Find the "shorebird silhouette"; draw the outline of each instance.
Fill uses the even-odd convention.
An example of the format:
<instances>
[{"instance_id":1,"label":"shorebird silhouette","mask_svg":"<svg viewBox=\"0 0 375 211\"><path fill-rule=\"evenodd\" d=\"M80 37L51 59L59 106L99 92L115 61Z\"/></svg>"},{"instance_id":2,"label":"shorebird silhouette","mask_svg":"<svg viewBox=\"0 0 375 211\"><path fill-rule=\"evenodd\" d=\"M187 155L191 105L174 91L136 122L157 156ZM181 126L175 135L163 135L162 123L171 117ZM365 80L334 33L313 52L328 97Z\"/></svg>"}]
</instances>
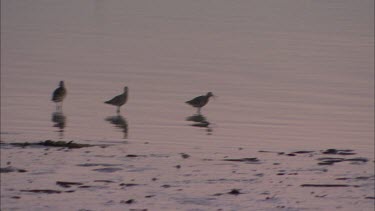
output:
<instances>
[{"instance_id":1,"label":"shorebird silhouette","mask_svg":"<svg viewBox=\"0 0 375 211\"><path fill-rule=\"evenodd\" d=\"M192 106L197 108L198 109L197 112L200 113L201 108L207 104L209 100L210 97L214 97L213 93L211 92L209 92L205 95L199 96L194 98L191 100L184 102Z\"/></svg>"},{"instance_id":2,"label":"shorebird silhouette","mask_svg":"<svg viewBox=\"0 0 375 211\"><path fill-rule=\"evenodd\" d=\"M104 103L112 105L117 106L117 113L120 113L120 107L126 103L128 98L128 88L126 85L124 88L124 92L121 94L117 96L116 96L110 100L104 102Z\"/></svg>"},{"instance_id":3,"label":"shorebird silhouette","mask_svg":"<svg viewBox=\"0 0 375 211\"><path fill-rule=\"evenodd\" d=\"M58 110L62 109L62 103L65 97L66 97L67 91L64 84L64 81L60 81L59 86L53 93L52 96L52 101L56 103L56 109Z\"/></svg>"}]
</instances>

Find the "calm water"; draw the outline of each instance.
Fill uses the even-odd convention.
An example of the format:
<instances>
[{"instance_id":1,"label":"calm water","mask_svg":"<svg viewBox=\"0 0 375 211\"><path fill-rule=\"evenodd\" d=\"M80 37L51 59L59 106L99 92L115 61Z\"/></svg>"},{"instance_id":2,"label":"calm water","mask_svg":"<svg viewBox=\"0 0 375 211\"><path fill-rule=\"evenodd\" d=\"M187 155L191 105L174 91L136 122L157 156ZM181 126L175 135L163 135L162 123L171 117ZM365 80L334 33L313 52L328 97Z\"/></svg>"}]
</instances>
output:
<instances>
[{"instance_id":1,"label":"calm water","mask_svg":"<svg viewBox=\"0 0 375 211\"><path fill-rule=\"evenodd\" d=\"M176 1L172 0L152 1L41 1L5 1L1 2L1 139L8 142L53 139L104 142L134 141L203 147L252 147L256 149L319 149L331 147L356 149L373 157L374 123L374 57L373 0L355 1L350 0L304 1L293 0L281 1ZM218 97L203 108L203 117L210 123L208 127L198 127L199 122L190 121L196 110L183 102L212 90ZM55 114L55 106L50 100L52 91L56 88L60 80L64 80L68 91L62 114ZM125 85L130 88L129 102L122 107L120 116L116 116L115 107L102 103L123 91Z\"/></svg>"}]
</instances>

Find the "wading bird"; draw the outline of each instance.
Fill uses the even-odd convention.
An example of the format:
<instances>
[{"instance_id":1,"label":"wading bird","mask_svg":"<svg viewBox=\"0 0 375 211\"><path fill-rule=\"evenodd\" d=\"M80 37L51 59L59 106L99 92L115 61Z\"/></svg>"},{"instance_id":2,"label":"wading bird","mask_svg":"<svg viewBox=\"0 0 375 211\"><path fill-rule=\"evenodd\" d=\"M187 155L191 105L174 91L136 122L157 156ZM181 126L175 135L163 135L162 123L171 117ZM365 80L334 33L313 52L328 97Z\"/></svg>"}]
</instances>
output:
<instances>
[{"instance_id":1,"label":"wading bird","mask_svg":"<svg viewBox=\"0 0 375 211\"><path fill-rule=\"evenodd\" d=\"M60 81L59 86L53 93L52 96L52 101L56 103L56 108L57 110L61 110L62 108L62 103L65 97L66 97L67 91L64 84L64 81Z\"/></svg>"},{"instance_id":2,"label":"wading bird","mask_svg":"<svg viewBox=\"0 0 375 211\"><path fill-rule=\"evenodd\" d=\"M198 109L197 112L200 113L200 109L208 103L210 97L214 97L215 96L211 93L213 92L209 92L205 95L199 96L194 98L191 100L184 102L192 106L197 108Z\"/></svg>"},{"instance_id":3,"label":"wading bird","mask_svg":"<svg viewBox=\"0 0 375 211\"><path fill-rule=\"evenodd\" d=\"M115 106L117 106L117 113L120 113L120 107L126 103L128 98L128 87L125 86L124 88L124 92L121 94L117 96L116 96L110 100L104 102L104 103L109 104Z\"/></svg>"}]
</instances>

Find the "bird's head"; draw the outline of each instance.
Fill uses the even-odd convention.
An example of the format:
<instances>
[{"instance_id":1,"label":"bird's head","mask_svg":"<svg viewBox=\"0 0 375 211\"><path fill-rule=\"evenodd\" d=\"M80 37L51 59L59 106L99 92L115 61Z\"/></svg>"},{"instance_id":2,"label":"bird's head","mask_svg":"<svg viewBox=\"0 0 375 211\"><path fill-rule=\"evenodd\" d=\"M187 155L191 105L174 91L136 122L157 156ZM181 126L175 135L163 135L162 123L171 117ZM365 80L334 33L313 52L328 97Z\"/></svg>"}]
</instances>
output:
<instances>
[{"instance_id":1,"label":"bird's head","mask_svg":"<svg viewBox=\"0 0 375 211\"><path fill-rule=\"evenodd\" d=\"M212 92L208 92L206 96L209 97L214 97L215 98L216 97Z\"/></svg>"}]
</instances>

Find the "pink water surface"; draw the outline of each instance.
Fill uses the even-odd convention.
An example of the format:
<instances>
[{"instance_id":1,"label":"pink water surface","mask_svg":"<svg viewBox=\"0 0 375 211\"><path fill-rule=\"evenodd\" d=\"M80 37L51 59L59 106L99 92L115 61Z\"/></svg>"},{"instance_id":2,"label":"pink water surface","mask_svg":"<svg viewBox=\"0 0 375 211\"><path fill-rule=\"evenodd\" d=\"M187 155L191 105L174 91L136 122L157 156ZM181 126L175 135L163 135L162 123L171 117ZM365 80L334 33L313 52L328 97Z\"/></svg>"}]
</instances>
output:
<instances>
[{"instance_id":1,"label":"pink water surface","mask_svg":"<svg viewBox=\"0 0 375 211\"><path fill-rule=\"evenodd\" d=\"M99 144L135 144L137 150L147 150L148 146L156 146L157 152L168 147L168 155L178 155L181 151L196 154L203 159L211 153L219 153L223 157L211 155L216 159L237 155L238 148L248 149L250 153L265 150L289 152L294 150L353 149L358 155L374 160L374 8L372 0L354 1L346 0L312 1L224 1L176 1L172 0L152 1L94 1L86 0L42 1L6 1L1 1L1 142L32 142L50 139ZM201 113L209 123L208 127L193 126L198 122L188 121L197 111L183 102L210 91L219 97L210 101ZM50 101L51 95L60 80L64 80L68 91L62 114L55 114L55 105ZM102 103L121 92L124 86L129 86L129 100L117 116L115 107ZM118 150L108 148L106 152L95 152L113 155L115 161L122 160ZM2 167L13 152L8 151L2 158ZM83 163L82 154L75 152L76 159ZM166 168L161 163L158 171L163 172ZM370 164L363 169L374 172ZM13 157L13 162L17 162L21 158Z\"/></svg>"}]
</instances>

